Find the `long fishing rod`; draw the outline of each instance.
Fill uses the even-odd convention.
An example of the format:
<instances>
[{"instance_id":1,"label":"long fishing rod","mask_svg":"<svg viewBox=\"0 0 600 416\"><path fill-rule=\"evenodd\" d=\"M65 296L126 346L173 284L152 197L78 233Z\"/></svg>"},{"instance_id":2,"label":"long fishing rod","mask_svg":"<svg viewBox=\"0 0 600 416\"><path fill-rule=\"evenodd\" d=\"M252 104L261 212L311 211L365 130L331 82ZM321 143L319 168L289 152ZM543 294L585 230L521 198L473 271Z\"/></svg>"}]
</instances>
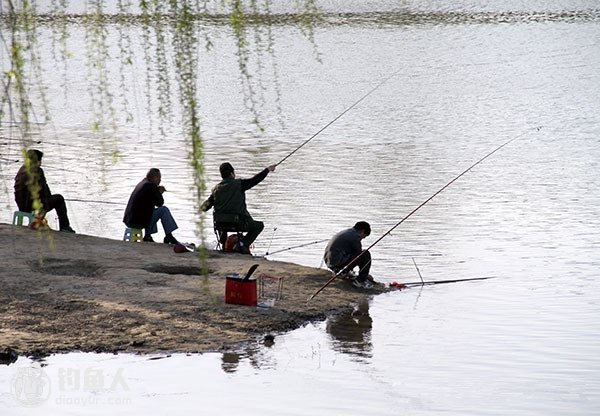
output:
<instances>
[{"instance_id":1,"label":"long fishing rod","mask_svg":"<svg viewBox=\"0 0 600 416\"><path fill-rule=\"evenodd\" d=\"M323 240L319 240L290 247L274 251L275 252L266 252L265 255L270 255L290 250L320 243L327 241L329 240L327 239L321 239Z\"/></svg>"},{"instance_id":2,"label":"long fishing rod","mask_svg":"<svg viewBox=\"0 0 600 416\"><path fill-rule=\"evenodd\" d=\"M406 220L435 197L468 172L476 166L498 151L512 142L528 133L528 130L510 139L490 152L466 169L428 198L392 227L365 250L363 251L368 251L372 248L388 235ZM341 275L344 270L343 268L331 278L313 294L309 297L307 301L311 300L330 284L334 280ZM362 252L347 264L350 264L354 262L362 256L364 252ZM542 127L536 127L538 132Z\"/></svg>"},{"instance_id":3,"label":"long fishing rod","mask_svg":"<svg viewBox=\"0 0 600 416\"><path fill-rule=\"evenodd\" d=\"M322 132L343 116L345 114L365 99L390 79L400 72L400 69L383 80L349 107L345 109L345 110L323 127L291 152L275 165L278 166L307 144Z\"/></svg>"},{"instance_id":4,"label":"long fishing rod","mask_svg":"<svg viewBox=\"0 0 600 416\"><path fill-rule=\"evenodd\" d=\"M267 251L264 256L276 254L294 249L312 245L328 241L328 239L322 239L316 241L305 243L298 245L293 246L271 252ZM417 255L417 257L423 257L427 256L436 257L442 256L442 253L429 253L421 255ZM413 257L414 262L414 254L399 254L400 257L405 256L409 256Z\"/></svg>"},{"instance_id":5,"label":"long fishing rod","mask_svg":"<svg viewBox=\"0 0 600 416\"><path fill-rule=\"evenodd\" d=\"M108 201L92 200L83 199L71 198L65 198L65 201L81 202L90 203L106 204L117 205L125 205L124 203L112 202Z\"/></svg>"},{"instance_id":6,"label":"long fishing rod","mask_svg":"<svg viewBox=\"0 0 600 416\"><path fill-rule=\"evenodd\" d=\"M485 280L494 278L497 276L490 276L486 277L474 278L456 279L444 280L428 281L416 282L398 283L394 282L389 286L400 289L405 288L416 286L432 285L439 284L454 283L459 282L470 281Z\"/></svg>"}]
</instances>

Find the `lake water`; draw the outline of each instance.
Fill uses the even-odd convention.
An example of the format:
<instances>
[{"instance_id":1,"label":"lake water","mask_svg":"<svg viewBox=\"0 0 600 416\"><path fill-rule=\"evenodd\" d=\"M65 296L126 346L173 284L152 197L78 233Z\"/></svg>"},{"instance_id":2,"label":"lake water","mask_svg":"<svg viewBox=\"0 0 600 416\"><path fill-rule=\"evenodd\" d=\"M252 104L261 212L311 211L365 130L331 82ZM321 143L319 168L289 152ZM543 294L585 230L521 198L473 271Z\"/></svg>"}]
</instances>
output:
<instances>
[{"instance_id":1,"label":"lake water","mask_svg":"<svg viewBox=\"0 0 600 416\"><path fill-rule=\"evenodd\" d=\"M6 414L241 414L572 415L600 414L600 165L600 11L594 1L526 2L462 2L460 10L439 2L381 2L380 14L353 1L348 6L355 14L315 27L313 44L296 25L273 25L274 53L252 65L261 133L246 108L230 29L215 24L206 29L220 52L200 50L199 82L207 187L218 183L218 165L227 159L233 163L239 178L251 176L269 164L276 163L390 75L395 75L285 162L260 185L248 192L249 211L266 224L253 252L262 254L326 238L361 219L370 222L374 233L363 242L368 245L477 160L512 138L516 139L455 182L373 248L373 276L383 282L419 280L413 258L425 280L494 277L488 280L416 288L374 297L354 314L277 335L273 345L251 344L230 353L160 357L82 354L51 355L41 365L24 358L0 370L0 406ZM73 24L68 45L71 52L67 93L60 69L46 72L53 121L36 129L51 189L71 200L68 205L73 227L80 233L120 239L123 233L122 212L130 192L151 166L162 169L165 198L181 228L174 233L181 240L199 242L187 145L175 119L160 136L157 115L144 110L142 66L125 74L134 121L125 123L118 114L115 130L104 138L88 131L91 123L84 60L77 48L84 44L84 29ZM13 209L12 180L20 165L18 140L3 130L0 217L9 222ZM268 256L319 268L325 242ZM18 387L31 380L44 381L43 387L26 398ZM405 21L401 11L424 12L422 20ZM42 50L42 63L52 68L49 47ZM209 245L215 243L209 226L203 231ZM114 164L109 156L115 148L123 155ZM132 40L142 35L132 26ZM116 70L110 79L118 86Z\"/></svg>"}]
</instances>

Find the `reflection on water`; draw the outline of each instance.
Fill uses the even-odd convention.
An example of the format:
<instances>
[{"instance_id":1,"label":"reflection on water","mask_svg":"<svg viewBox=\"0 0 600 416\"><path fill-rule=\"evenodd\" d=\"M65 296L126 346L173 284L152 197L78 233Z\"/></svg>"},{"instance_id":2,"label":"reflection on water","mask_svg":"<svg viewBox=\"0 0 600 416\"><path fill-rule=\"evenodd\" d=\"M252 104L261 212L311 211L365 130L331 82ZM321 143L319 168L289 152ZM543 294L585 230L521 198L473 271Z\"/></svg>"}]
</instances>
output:
<instances>
[{"instance_id":1,"label":"reflection on water","mask_svg":"<svg viewBox=\"0 0 600 416\"><path fill-rule=\"evenodd\" d=\"M350 312L337 314L326 320L325 330L332 340L332 350L354 357L363 359L372 357L372 351L371 332L373 320L369 314L369 300L360 301ZM221 358L223 372L232 373L237 372L241 361L247 362L252 368L261 369L276 368L276 363L267 350L275 345L276 340L273 335L266 335L261 343L257 345L253 344L231 351L223 352Z\"/></svg>"},{"instance_id":2,"label":"reflection on water","mask_svg":"<svg viewBox=\"0 0 600 416\"><path fill-rule=\"evenodd\" d=\"M334 316L327 321L326 330L333 340L333 348L338 351L356 356L362 358L370 358L372 355L371 332L372 326L372 319L369 314L369 304L366 300L358 303L352 312Z\"/></svg>"},{"instance_id":3,"label":"reflection on water","mask_svg":"<svg viewBox=\"0 0 600 416\"><path fill-rule=\"evenodd\" d=\"M221 366L224 372L233 373L237 371L241 361L247 361L253 368L258 370L263 369L274 368L275 364L266 349L271 348L275 343L275 337L269 333L263 339L262 343L257 345L253 344L249 344L233 351L227 351L222 353L221 360L222 361Z\"/></svg>"},{"instance_id":4,"label":"reflection on water","mask_svg":"<svg viewBox=\"0 0 600 416\"><path fill-rule=\"evenodd\" d=\"M240 359L240 354L232 352L227 352L222 354L222 364L221 366L224 372L232 373L236 371L238 367Z\"/></svg>"},{"instance_id":5,"label":"reflection on water","mask_svg":"<svg viewBox=\"0 0 600 416\"><path fill-rule=\"evenodd\" d=\"M335 315L326 320L325 332L331 337L333 350L360 359L372 358L371 330L373 321L369 314L369 300L362 300L349 312ZM234 373L238 371L242 362L257 370L277 369L277 361L269 350L276 345L276 337L268 333L258 345L252 343L230 351L222 352L221 357L221 367L225 373Z\"/></svg>"}]
</instances>

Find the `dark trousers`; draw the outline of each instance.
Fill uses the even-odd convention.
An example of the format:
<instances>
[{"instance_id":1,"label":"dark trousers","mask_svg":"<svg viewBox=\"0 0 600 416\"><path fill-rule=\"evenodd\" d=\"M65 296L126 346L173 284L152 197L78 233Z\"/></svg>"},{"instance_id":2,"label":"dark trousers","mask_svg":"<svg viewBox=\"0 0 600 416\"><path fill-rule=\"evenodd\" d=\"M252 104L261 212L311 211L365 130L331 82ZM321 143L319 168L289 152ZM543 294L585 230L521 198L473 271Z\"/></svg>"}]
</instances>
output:
<instances>
[{"instance_id":1,"label":"dark trousers","mask_svg":"<svg viewBox=\"0 0 600 416\"><path fill-rule=\"evenodd\" d=\"M264 228L264 223L260 221L256 221L250 218L245 224L245 228L247 231L246 235L242 239L245 246L248 247L252 244Z\"/></svg>"},{"instance_id":2,"label":"dark trousers","mask_svg":"<svg viewBox=\"0 0 600 416\"><path fill-rule=\"evenodd\" d=\"M343 268L344 270L349 271L353 270L354 268L359 267L359 272L358 277L361 279L366 279L369 275L371 264L371 256L369 251L363 250L360 256L351 261L345 266Z\"/></svg>"},{"instance_id":3,"label":"dark trousers","mask_svg":"<svg viewBox=\"0 0 600 416\"><path fill-rule=\"evenodd\" d=\"M46 213L52 210L52 209L56 209L59 221L59 227L61 230L66 227L70 227L70 224L67 213L67 209L65 201L62 195L58 194L53 194L48 198L47 202L48 206L43 207ZM16 201L20 211L28 212L32 212L33 208L30 203L27 205L22 205L28 202L21 202L18 200Z\"/></svg>"},{"instance_id":4,"label":"dark trousers","mask_svg":"<svg viewBox=\"0 0 600 416\"><path fill-rule=\"evenodd\" d=\"M65 228L70 226L70 222L68 218L66 204L64 199L62 195L58 194L53 194L48 200L48 208L44 207L48 211L55 209L58 216L59 222L59 227L61 230Z\"/></svg>"},{"instance_id":5,"label":"dark trousers","mask_svg":"<svg viewBox=\"0 0 600 416\"><path fill-rule=\"evenodd\" d=\"M242 238L242 242L245 247L249 247L255 240L264 228L264 222L256 221L250 218L243 218L242 221L237 228L240 230L239 233L246 232L246 233ZM226 240L227 242L228 232L227 231L223 231L217 230L220 242L222 246L225 246Z\"/></svg>"}]
</instances>

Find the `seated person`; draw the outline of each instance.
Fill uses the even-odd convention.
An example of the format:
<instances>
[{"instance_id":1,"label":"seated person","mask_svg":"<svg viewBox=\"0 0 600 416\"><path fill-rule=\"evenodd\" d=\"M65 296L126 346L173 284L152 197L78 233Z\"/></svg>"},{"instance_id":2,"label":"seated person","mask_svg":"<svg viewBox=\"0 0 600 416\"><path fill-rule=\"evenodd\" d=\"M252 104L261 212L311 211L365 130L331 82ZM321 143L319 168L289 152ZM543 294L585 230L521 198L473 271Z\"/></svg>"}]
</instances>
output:
<instances>
[{"instance_id":1,"label":"seated person","mask_svg":"<svg viewBox=\"0 0 600 416\"><path fill-rule=\"evenodd\" d=\"M59 221L59 227L60 231L75 233L75 232L70 226L70 222L67 213L67 208L63 196L59 194L52 194L46 180L43 169L41 168L43 152L33 149L29 149L26 153L25 161L19 170L15 178L14 190L15 200L20 211L28 212L32 212L39 218L44 218L47 212L56 209Z\"/></svg>"},{"instance_id":2,"label":"seated person","mask_svg":"<svg viewBox=\"0 0 600 416\"><path fill-rule=\"evenodd\" d=\"M245 254L251 254L249 248L264 228L264 223L253 219L247 209L245 196L245 192L260 183L267 177L268 173L275 171L276 165L271 165L261 171L261 172L249 179L236 179L234 168L228 161L220 165L220 173L223 180L214 187L210 196L201 206L202 211L207 211L214 206L214 214L235 214L239 215L241 226L248 232L234 248L235 251ZM223 241L220 236L220 241Z\"/></svg>"},{"instance_id":3,"label":"seated person","mask_svg":"<svg viewBox=\"0 0 600 416\"><path fill-rule=\"evenodd\" d=\"M136 186L129 199L124 215L123 221L127 227L145 229L144 234L143 241L148 242L155 242L150 235L157 232L157 223L160 218L165 234L163 242L166 244L178 244L178 242L172 234L178 227L168 208L164 204L164 200L162 195L166 190L164 186L160 186L161 178L161 174L160 170L156 168L152 168L148 172L145 178Z\"/></svg>"}]
</instances>

